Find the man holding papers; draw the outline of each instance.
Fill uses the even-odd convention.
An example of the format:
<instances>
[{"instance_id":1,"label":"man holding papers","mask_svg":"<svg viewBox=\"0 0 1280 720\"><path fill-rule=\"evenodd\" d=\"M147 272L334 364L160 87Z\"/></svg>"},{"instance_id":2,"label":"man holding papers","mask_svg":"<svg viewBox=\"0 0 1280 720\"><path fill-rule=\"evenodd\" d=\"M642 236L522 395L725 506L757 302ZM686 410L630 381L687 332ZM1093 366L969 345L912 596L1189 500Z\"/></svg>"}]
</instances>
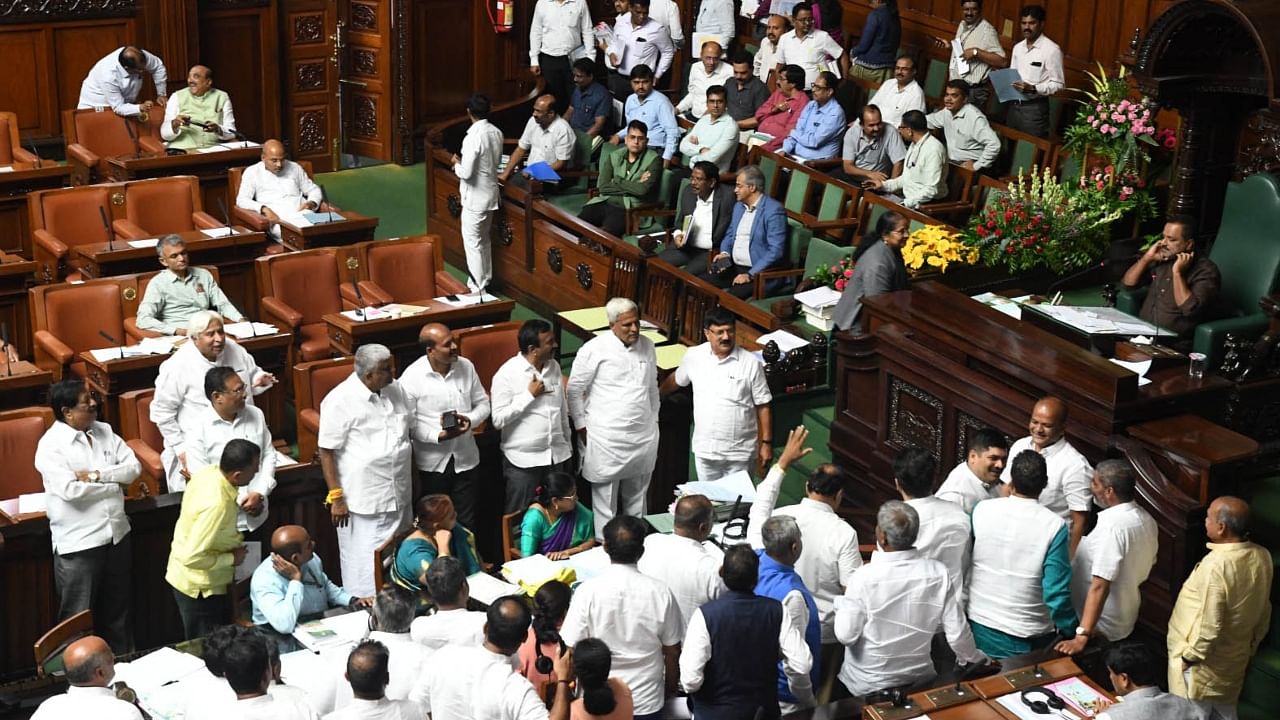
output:
<instances>
[{"instance_id":1,"label":"man holding papers","mask_svg":"<svg viewBox=\"0 0 1280 720\"><path fill-rule=\"evenodd\" d=\"M286 159L284 146L279 140L271 139L262 144L261 162L244 170L236 200L237 207L261 214L272 223L269 232L276 240L280 238L279 224L282 215L287 216L320 209L323 192L298 164Z\"/></svg>"},{"instance_id":2,"label":"man holding papers","mask_svg":"<svg viewBox=\"0 0 1280 720\"><path fill-rule=\"evenodd\" d=\"M244 317L221 290L209 271L190 265L188 253L181 236L170 234L161 238L155 245L160 264L167 270L153 277L147 286L137 312L136 322L139 329L170 335L185 335L187 323L195 312L211 309L234 322L244 321Z\"/></svg>"},{"instance_id":3,"label":"man holding papers","mask_svg":"<svg viewBox=\"0 0 1280 720\"><path fill-rule=\"evenodd\" d=\"M1026 5L1020 12L1022 34L1026 41L1014 45L1010 62L1011 67L1021 79L1012 83L1013 88L1024 95L1026 99L1009 101L1006 124L1013 129L1043 138L1048 138L1050 128L1049 105L1048 98L1065 87L1062 50L1056 43L1043 35L1046 12L1042 5Z\"/></svg>"},{"instance_id":4,"label":"man holding papers","mask_svg":"<svg viewBox=\"0 0 1280 720\"><path fill-rule=\"evenodd\" d=\"M1007 67L1009 62L995 27L982 16L983 0L961 0L962 19L957 29L954 39L949 42L941 38L936 39L941 47L951 46L952 54L949 65L949 80L965 80L971 87L970 100L978 109L985 109L990 96L990 89L986 81L991 70Z\"/></svg>"},{"instance_id":5,"label":"man holding papers","mask_svg":"<svg viewBox=\"0 0 1280 720\"><path fill-rule=\"evenodd\" d=\"M529 166L544 163L557 173L571 168L576 141L575 132L568 122L555 113L555 97L545 93L536 100L529 120L505 168L498 176L498 182L506 183L527 155ZM516 176L521 184L531 174L526 171Z\"/></svg>"}]
</instances>

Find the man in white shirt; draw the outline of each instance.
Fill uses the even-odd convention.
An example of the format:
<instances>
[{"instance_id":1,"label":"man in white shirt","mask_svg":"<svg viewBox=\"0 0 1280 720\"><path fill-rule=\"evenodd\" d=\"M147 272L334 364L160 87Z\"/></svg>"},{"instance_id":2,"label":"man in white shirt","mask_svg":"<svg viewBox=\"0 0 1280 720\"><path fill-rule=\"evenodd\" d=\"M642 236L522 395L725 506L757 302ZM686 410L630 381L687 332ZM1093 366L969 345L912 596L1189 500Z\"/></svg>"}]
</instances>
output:
<instances>
[{"instance_id":1,"label":"man in white shirt","mask_svg":"<svg viewBox=\"0 0 1280 720\"><path fill-rule=\"evenodd\" d=\"M1141 603L1140 585L1146 580L1155 561L1159 542L1157 525L1149 513L1135 502L1136 476L1133 467L1125 460L1112 459L1101 462L1094 470L1091 485L1094 502L1102 508L1093 531L1082 539L1072 560L1072 587L1073 605L1080 617L1080 624L1075 637L1056 644L1057 651L1072 655L1082 651L1095 634L1115 643L1128 637L1135 627Z\"/></svg>"},{"instance_id":2,"label":"man in white shirt","mask_svg":"<svg viewBox=\"0 0 1280 720\"><path fill-rule=\"evenodd\" d=\"M195 65L189 71L186 87L173 94L165 105L164 117L159 129L161 137L170 149L189 151L215 146L221 142L243 137L237 130L233 107L228 94L224 91L213 87L212 72L207 66Z\"/></svg>"},{"instance_id":3,"label":"man in white shirt","mask_svg":"<svg viewBox=\"0 0 1280 720\"><path fill-rule=\"evenodd\" d=\"M756 501L752 503L748 528L748 541L757 549L764 547L761 531L764 521L773 514L794 517L801 531L804 550L795 564L795 569L814 598L818 611L823 645L835 644L833 599L843 593L855 571L864 564L858 550L857 534L853 527L835 512L844 499L844 475L834 464L823 464L813 471L805 485L806 496L798 504L774 509L785 471L780 462L772 468L757 488ZM799 425L789 435L788 444L796 443L803 448L809 432Z\"/></svg>"},{"instance_id":4,"label":"man in white shirt","mask_svg":"<svg viewBox=\"0 0 1280 720\"><path fill-rule=\"evenodd\" d=\"M1042 6L1033 4L1022 7L1020 23L1024 41L1014 45L1009 66L1017 71L1021 80L1012 84L1014 88L1025 95L1026 99L1009 101L1005 120L1009 127L1042 138L1048 138L1050 127L1048 98L1064 88L1063 55L1060 46L1043 35L1046 12Z\"/></svg>"},{"instance_id":5,"label":"man in white shirt","mask_svg":"<svg viewBox=\"0 0 1280 720\"><path fill-rule=\"evenodd\" d=\"M737 472L749 472L766 467L772 459L772 432L771 395L761 362L736 344L734 315L722 307L715 307L704 316L703 331L706 342L688 350L676 370L663 381L662 390L669 393L680 387L693 386L694 412L694 429L692 447L699 481L713 481Z\"/></svg>"},{"instance_id":6,"label":"man in white shirt","mask_svg":"<svg viewBox=\"0 0 1280 720\"><path fill-rule=\"evenodd\" d=\"M576 60L594 54L591 18L586 0L538 0L530 23L529 38L530 69L534 75L544 78L544 86L554 98L555 112L560 115L568 108L573 87L571 64Z\"/></svg>"},{"instance_id":7,"label":"man in white shirt","mask_svg":"<svg viewBox=\"0 0 1280 720\"><path fill-rule=\"evenodd\" d=\"M721 572L723 554L719 547L708 541L713 525L713 508L711 502L703 495L684 495L676 501L674 511L674 528L672 534L654 533L644 538L644 552L637 564L639 571L664 583L671 591L676 600L682 621L686 626L697 608L720 595L724 590Z\"/></svg>"},{"instance_id":8,"label":"man in white shirt","mask_svg":"<svg viewBox=\"0 0 1280 720\"><path fill-rule=\"evenodd\" d=\"M703 0L699 3L697 16L695 20L695 33L704 33L716 36L721 47L726 47L736 38L736 23L734 15L734 0Z\"/></svg>"},{"instance_id":9,"label":"man in white shirt","mask_svg":"<svg viewBox=\"0 0 1280 720\"><path fill-rule=\"evenodd\" d=\"M498 176L498 182L505 183L527 158L527 165L545 163L556 172L571 169L576 142L576 136L570 124L555 112L555 98L548 94L536 98L532 111L532 115L523 132L503 171ZM518 176L522 182L528 173L522 172Z\"/></svg>"},{"instance_id":10,"label":"man in white shirt","mask_svg":"<svg viewBox=\"0 0 1280 720\"><path fill-rule=\"evenodd\" d=\"M878 510L876 536L878 548L867 565L854 575L845 594L835 600L835 635L847 650L838 678L855 697L928 682L936 676L930 652L933 635L941 627L958 660L963 665L986 663L990 660L978 650L945 566L914 548L920 520L913 506L891 499Z\"/></svg>"},{"instance_id":11,"label":"man in white shirt","mask_svg":"<svg viewBox=\"0 0 1280 720\"><path fill-rule=\"evenodd\" d=\"M640 334L639 308L629 298L613 298L605 305L610 331L594 338L583 345L574 360L567 388L570 415L582 446L582 475L592 486L592 502L597 538L602 537L604 525L617 514L642 517L651 474L655 466L659 436L657 422L659 403L655 350L652 341Z\"/></svg>"},{"instance_id":12,"label":"man in white shirt","mask_svg":"<svg viewBox=\"0 0 1280 720\"><path fill-rule=\"evenodd\" d=\"M268 647L270 640L257 631L242 631L233 638L223 654L224 669L227 682L235 693L235 701L231 703L213 703L200 707L194 715L188 715L189 720L213 720L230 717L239 720L318 720L319 716L302 698L292 694L272 695L269 690L274 677Z\"/></svg>"},{"instance_id":13,"label":"man in white shirt","mask_svg":"<svg viewBox=\"0 0 1280 720\"><path fill-rule=\"evenodd\" d=\"M916 208L931 201L945 197L947 193L947 178L949 170L946 147L929 132L926 118L922 111L910 110L903 117L899 125L899 131L903 139L910 144L904 159L904 169L900 176L884 180L868 180L863 186L882 191L892 200L910 208Z\"/></svg>"},{"instance_id":14,"label":"man in white shirt","mask_svg":"<svg viewBox=\"0 0 1280 720\"><path fill-rule=\"evenodd\" d=\"M466 260L469 289L482 295L492 279L492 251L490 237L490 226L495 211L499 208L500 198L497 176L502 154L502 132L488 121L492 103L487 96L478 94L471 97L467 105L467 114L471 124L463 140L460 155L456 154L451 157L451 166L459 181L459 189L462 211L460 222Z\"/></svg>"},{"instance_id":15,"label":"man in white shirt","mask_svg":"<svg viewBox=\"0 0 1280 720\"><path fill-rule=\"evenodd\" d=\"M538 486L544 482L551 472L563 470L572 453L569 415L560 365L554 358L558 345L551 325L542 319L532 319L523 323L517 334L519 352L499 368L491 381L492 399L491 423L502 432L503 474L505 482L504 515L528 508Z\"/></svg>"},{"instance_id":16,"label":"man in white shirt","mask_svg":"<svg viewBox=\"0 0 1280 720\"><path fill-rule=\"evenodd\" d=\"M479 647L484 640L485 613L467 610L469 595L469 587L464 566L456 557L443 556L431 563L426 573L427 590L436 609L433 614L414 619L410 627L410 634L413 641L431 650L437 650L448 645Z\"/></svg>"},{"instance_id":17,"label":"man in white shirt","mask_svg":"<svg viewBox=\"0 0 1280 720\"><path fill-rule=\"evenodd\" d=\"M707 113L707 90L713 86L725 86L733 76L732 67L721 60L723 52L720 42L708 41L703 43L700 52L701 62L690 67L686 95L676 104L676 111L684 114L688 119L696 120Z\"/></svg>"},{"instance_id":18,"label":"man in white shirt","mask_svg":"<svg viewBox=\"0 0 1280 720\"><path fill-rule=\"evenodd\" d=\"M880 108L883 122L892 128L898 127L904 114L911 110L926 111L926 104L923 90L916 80L917 69L914 59L910 56L903 56L895 61L893 80L884 82L868 102Z\"/></svg>"},{"instance_id":19,"label":"man in white shirt","mask_svg":"<svg viewBox=\"0 0 1280 720\"><path fill-rule=\"evenodd\" d=\"M779 657L792 694L804 697L804 704L812 704L811 669L814 658L805 642L803 629L783 609L779 601L754 594L761 559L747 545L733 545L726 550L724 564L720 573L727 588L725 595L696 609L689 622L679 661L681 685L690 694L693 710L697 716L747 718L777 717L779 712L777 670Z\"/></svg>"},{"instance_id":20,"label":"man in white shirt","mask_svg":"<svg viewBox=\"0 0 1280 720\"><path fill-rule=\"evenodd\" d=\"M430 648L413 641L410 631L416 607L415 599L406 591L393 584L387 584L377 595L370 613L370 625L369 640L378 642L386 648L389 658L387 669L389 678L384 690L385 696L392 700L411 700L412 693L419 681L424 665L433 652ZM340 709L350 705L352 698L351 687L340 682L336 691L335 708Z\"/></svg>"},{"instance_id":21,"label":"man in white shirt","mask_svg":"<svg viewBox=\"0 0 1280 720\"><path fill-rule=\"evenodd\" d=\"M321 404L318 453L324 478L329 490L326 500L338 536L343 586L350 593L364 598L375 592L373 559L375 550L396 533L409 526L411 510L410 461L411 457L410 430L414 412L401 387L393 380L391 351L379 344L365 344L356 350L353 373L326 395Z\"/></svg>"},{"instance_id":22,"label":"man in white shirt","mask_svg":"<svg viewBox=\"0 0 1280 720\"><path fill-rule=\"evenodd\" d=\"M184 431L186 460L189 470L193 472L204 466L217 464L227 443L236 438L248 440L262 449L257 473L252 481L240 491L242 508L237 521L242 531L254 531L265 522L269 511L269 495L275 488L276 451L272 447L271 436L261 409L247 403L248 387L232 367L217 366L207 371L204 377L204 390L208 405L197 413L190 426Z\"/></svg>"},{"instance_id":23,"label":"man in white shirt","mask_svg":"<svg viewBox=\"0 0 1280 720\"><path fill-rule=\"evenodd\" d=\"M916 512L919 525L913 545L920 557L938 561L946 568L949 588L954 595L961 613L965 610L967 599L966 584L971 552L971 526L968 514L954 503L934 497L931 493L936 467L932 454L922 448L912 446L900 450L893 462L895 485L906 504Z\"/></svg>"},{"instance_id":24,"label":"man in white shirt","mask_svg":"<svg viewBox=\"0 0 1280 720\"><path fill-rule=\"evenodd\" d=\"M1008 442L1003 433L987 426L974 432L968 442L966 460L952 470L934 495L938 498L957 504L966 514L970 514L977 502L1001 496L1001 475L1008 457Z\"/></svg>"},{"instance_id":25,"label":"man in white shirt","mask_svg":"<svg viewBox=\"0 0 1280 720\"><path fill-rule=\"evenodd\" d=\"M937 45L950 49L949 79L965 80L971 87L970 101L978 108L985 109L990 96L990 88L986 81L991 70L1007 67L1009 60L994 26L982 16L983 0L964 0L960 3L962 16L954 38L954 42L941 38L936 38ZM960 47L958 53L955 45L958 41Z\"/></svg>"},{"instance_id":26,"label":"man in white shirt","mask_svg":"<svg viewBox=\"0 0 1280 720\"><path fill-rule=\"evenodd\" d=\"M570 647L585 638L598 638L608 645L613 654L612 674L625 682L632 692L635 717L639 720L659 718L666 695L674 693L678 677L677 659L684 630L678 604L670 589L663 583L639 572L636 565L644 553L645 522L638 517L624 515L611 519L604 529L604 549L612 561L608 570L582 583L576 590L561 629L562 640Z\"/></svg>"},{"instance_id":27,"label":"man in white shirt","mask_svg":"<svg viewBox=\"0 0 1280 720\"><path fill-rule=\"evenodd\" d=\"M821 71L829 71L839 77L840 69L836 62L845 54L843 49L825 30L815 29L812 10L808 3L796 4L792 12L792 21L794 29L782 35L778 42L776 72L781 73L785 65L792 64L801 67L805 72L805 87L811 86Z\"/></svg>"},{"instance_id":28,"label":"man in white shirt","mask_svg":"<svg viewBox=\"0 0 1280 720\"><path fill-rule=\"evenodd\" d=\"M779 42L782 36L790 31L790 20L783 15L775 13L769 16L766 22L765 37L761 40L759 49L753 58L753 74L763 82L768 85L771 91L776 87L773 79L778 64Z\"/></svg>"},{"instance_id":29,"label":"man in white shirt","mask_svg":"<svg viewBox=\"0 0 1280 720\"><path fill-rule=\"evenodd\" d=\"M1057 397L1046 396L1035 403L1029 422L1029 435L1014 442L1009 451L1009 457L1015 457L1024 450L1033 450L1043 456L1048 468L1048 485L1039 496L1039 503L1068 521L1070 529L1070 550L1073 555L1083 533L1092 504L1091 484L1092 469L1087 459L1072 446L1065 436L1068 420L1068 409L1064 401ZM1011 466L1006 466L1002 474L1002 480L1009 484L1011 476Z\"/></svg>"},{"instance_id":30,"label":"man in white shirt","mask_svg":"<svg viewBox=\"0 0 1280 720\"><path fill-rule=\"evenodd\" d=\"M132 450L104 423L97 420L97 403L88 387L80 380L69 379L50 385L49 398L56 422L43 434L36 447L35 466L43 481L54 560L54 578L59 600L58 617L60 621L86 609L92 609L96 628L118 654L133 650L131 611L132 585L131 578L132 556L130 524L123 507L124 491L140 474L140 465Z\"/></svg>"},{"instance_id":31,"label":"man in white shirt","mask_svg":"<svg viewBox=\"0 0 1280 720\"><path fill-rule=\"evenodd\" d=\"M113 651L101 637L89 635L70 644L62 654L68 686L66 693L50 697L43 702L31 717L35 720L66 720L70 718L92 718L96 720L142 720L142 714L135 705L117 698L110 686L115 676Z\"/></svg>"},{"instance_id":32,"label":"man in white shirt","mask_svg":"<svg viewBox=\"0 0 1280 720\"><path fill-rule=\"evenodd\" d=\"M77 108L82 109L110 107L116 114L127 117L149 112L158 107L163 107L167 101L167 72L162 60L149 52L133 46L125 46L108 54L95 63L82 83ZM141 88L144 74L150 75L158 98L154 101L136 102Z\"/></svg>"},{"instance_id":33,"label":"man in white shirt","mask_svg":"<svg viewBox=\"0 0 1280 720\"><path fill-rule=\"evenodd\" d=\"M345 677L354 697L347 705L325 716L323 720L421 720L424 714L418 703L405 699L392 699L386 696L386 689L390 682L390 654L388 648L377 640L369 639L361 642L350 652L346 665Z\"/></svg>"},{"instance_id":34,"label":"man in white shirt","mask_svg":"<svg viewBox=\"0 0 1280 720\"><path fill-rule=\"evenodd\" d=\"M458 342L447 326L432 322L421 329L419 339L425 354L406 368L398 381L413 412L412 429L414 463L424 482L427 493L448 494L453 502L460 523L469 529L474 527L476 502L475 469L479 464L479 454L472 429L489 418L490 410L489 399L471 361L458 355Z\"/></svg>"},{"instance_id":35,"label":"man in white shirt","mask_svg":"<svg viewBox=\"0 0 1280 720\"><path fill-rule=\"evenodd\" d=\"M191 316L186 329L189 340L160 365L149 419L156 424L164 439L162 457L166 472L166 483L169 493L184 490L189 475L200 468L187 461L188 438L210 406L205 389L205 378L210 369L220 366L231 367L249 389L244 398L246 404L253 404L253 397L267 391L277 379L259 367L251 354L225 333L222 317L214 311L200 311ZM241 510L256 516L259 510L258 502L246 502L248 490L240 498ZM268 444L263 449L264 454L271 448Z\"/></svg>"},{"instance_id":36,"label":"man in white shirt","mask_svg":"<svg viewBox=\"0 0 1280 720\"><path fill-rule=\"evenodd\" d=\"M615 46L602 46L608 64L615 69L610 72L608 80L609 89L617 100L624 102L632 90L631 71L639 65L646 65L654 74L654 82L659 82L671 67L675 50L674 40L667 26L650 14L651 0L631 0L628 13L618 14L614 28Z\"/></svg>"},{"instance_id":37,"label":"man in white shirt","mask_svg":"<svg viewBox=\"0 0 1280 720\"><path fill-rule=\"evenodd\" d=\"M675 0L651 0L649 4L649 14L651 18L666 28L674 47L678 49L683 47L685 38L681 21L681 14L682 10L677 4Z\"/></svg>"},{"instance_id":38,"label":"man in white shirt","mask_svg":"<svg viewBox=\"0 0 1280 720\"><path fill-rule=\"evenodd\" d=\"M930 130L943 129L949 160L972 170L984 170L992 167L1001 152L1001 142L982 111L968 102L969 86L964 80L951 80L946 83L942 109L926 115Z\"/></svg>"},{"instance_id":39,"label":"man in white shirt","mask_svg":"<svg viewBox=\"0 0 1280 720\"><path fill-rule=\"evenodd\" d=\"M703 160L715 164L718 173L729 172L739 148L739 131L736 121L726 113L727 101L727 89L722 85L713 85L707 89L705 96L706 111L689 132L681 139L679 147L684 159L682 163L691 168Z\"/></svg>"},{"instance_id":40,"label":"man in white shirt","mask_svg":"<svg viewBox=\"0 0 1280 720\"><path fill-rule=\"evenodd\" d=\"M236 206L249 211L259 213L272 223L269 229L270 234L279 241L280 235L279 223L285 215L285 221L302 213L322 209L323 191L308 175L300 165L286 158L284 145L279 140L271 139L263 143L260 162L244 169L236 199Z\"/></svg>"},{"instance_id":41,"label":"man in white shirt","mask_svg":"<svg viewBox=\"0 0 1280 720\"><path fill-rule=\"evenodd\" d=\"M497 599L487 610L484 643L480 647L448 646L435 653L426 664L417 693L420 704L433 720L568 720L571 699L569 685L573 672L571 650L560 654L553 664L553 674L560 679L556 684L554 703L549 713L539 694L524 676L515 671L512 657L528 637L531 615L527 605L519 597L510 596Z\"/></svg>"}]
</instances>

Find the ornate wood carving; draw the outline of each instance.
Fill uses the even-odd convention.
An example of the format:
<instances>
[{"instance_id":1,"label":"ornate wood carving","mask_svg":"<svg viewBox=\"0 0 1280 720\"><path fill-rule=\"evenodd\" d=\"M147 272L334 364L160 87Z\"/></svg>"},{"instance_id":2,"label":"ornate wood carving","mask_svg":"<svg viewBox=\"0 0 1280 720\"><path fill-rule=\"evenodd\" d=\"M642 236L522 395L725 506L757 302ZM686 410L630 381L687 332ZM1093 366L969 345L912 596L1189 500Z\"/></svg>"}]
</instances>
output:
<instances>
[{"instance_id":1,"label":"ornate wood carving","mask_svg":"<svg viewBox=\"0 0 1280 720\"><path fill-rule=\"evenodd\" d=\"M576 267L576 277L579 284L584 290L591 290L593 283L593 275L591 267L586 262L580 262Z\"/></svg>"},{"instance_id":2,"label":"ornate wood carving","mask_svg":"<svg viewBox=\"0 0 1280 720\"><path fill-rule=\"evenodd\" d=\"M326 111L322 109L301 112L298 116L298 152L306 153L323 151L327 140L326 125Z\"/></svg>"},{"instance_id":3,"label":"ornate wood carving","mask_svg":"<svg viewBox=\"0 0 1280 720\"><path fill-rule=\"evenodd\" d=\"M350 6L350 29L358 31L362 31L377 32L378 28L377 17L377 10L375 6L357 2L352 2Z\"/></svg>"},{"instance_id":4,"label":"ornate wood carving","mask_svg":"<svg viewBox=\"0 0 1280 720\"><path fill-rule=\"evenodd\" d=\"M353 112L352 135L364 138L374 139L378 138L377 125L377 106L375 98L365 95L356 95L353 100Z\"/></svg>"},{"instance_id":5,"label":"ornate wood carving","mask_svg":"<svg viewBox=\"0 0 1280 720\"><path fill-rule=\"evenodd\" d=\"M945 459L940 463L944 470L966 460L969 441L973 433L987 426L987 423L964 412L957 412L956 423L955 456L949 464Z\"/></svg>"},{"instance_id":6,"label":"ornate wood carving","mask_svg":"<svg viewBox=\"0 0 1280 720\"><path fill-rule=\"evenodd\" d=\"M491 239L495 240L500 244L504 246L511 246L514 240L514 233L511 225L505 213L498 213L491 225Z\"/></svg>"},{"instance_id":7,"label":"ornate wood carving","mask_svg":"<svg viewBox=\"0 0 1280 720\"><path fill-rule=\"evenodd\" d=\"M557 247L550 247L547 251L547 264L553 272L559 274L563 268L563 259L561 250Z\"/></svg>"},{"instance_id":8,"label":"ornate wood carving","mask_svg":"<svg viewBox=\"0 0 1280 720\"><path fill-rule=\"evenodd\" d=\"M198 0L198 4L201 9L240 9L260 7L269 7L271 4L271 0Z\"/></svg>"},{"instance_id":9,"label":"ornate wood carving","mask_svg":"<svg viewBox=\"0 0 1280 720\"><path fill-rule=\"evenodd\" d=\"M1246 124L1247 141L1242 145L1237 162L1239 169L1238 175L1242 177L1259 173L1271 173L1280 172L1280 117L1269 111L1262 111L1251 115Z\"/></svg>"},{"instance_id":10,"label":"ornate wood carving","mask_svg":"<svg viewBox=\"0 0 1280 720\"><path fill-rule=\"evenodd\" d=\"M446 199L447 210L449 215L455 219L460 218L462 210L460 198L456 193L450 193Z\"/></svg>"},{"instance_id":11,"label":"ornate wood carving","mask_svg":"<svg viewBox=\"0 0 1280 720\"><path fill-rule=\"evenodd\" d=\"M943 405L941 400L928 392L897 377L891 376L889 382L888 444L898 449L914 445L928 450L937 462L942 463Z\"/></svg>"},{"instance_id":12,"label":"ornate wood carving","mask_svg":"<svg viewBox=\"0 0 1280 720\"><path fill-rule=\"evenodd\" d=\"M394 18L393 23L394 32L392 65L395 78L395 91L392 96L395 106L397 143L399 150L397 161L401 164L411 164L414 160L413 154L412 123L409 111L413 104L408 82L409 60L409 7L413 3L405 2L396 2L393 7Z\"/></svg>"},{"instance_id":13,"label":"ornate wood carving","mask_svg":"<svg viewBox=\"0 0 1280 720\"><path fill-rule=\"evenodd\" d=\"M372 49L357 48L353 50L351 54L352 64L352 69L355 74L377 77L377 51Z\"/></svg>"},{"instance_id":14,"label":"ornate wood carving","mask_svg":"<svg viewBox=\"0 0 1280 720\"><path fill-rule=\"evenodd\" d=\"M295 91L316 91L324 89L326 78L326 68L324 62L311 62L307 63L300 63L295 66Z\"/></svg>"},{"instance_id":15,"label":"ornate wood carving","mask_svg":"<svg viewBox=\"0 0 1280 720\"><path fill-rule=\"evenodd\" d=\"M132 16L136 14L136 0L0 0L0 23L13 23L71 19L80 20L111 17Z\"/></svg>"},{"instance_id":16,"label":"ornate wood carving","mask_svg":"<svg viewBox=\"0 0 1280 720\"><path fill-rule=\"evenodd\" d=\"M324 19L322 14L306 14L295 16L293 20L293 44L309 44L323 42L323 33Z\"/></svg>"}]
</instances>

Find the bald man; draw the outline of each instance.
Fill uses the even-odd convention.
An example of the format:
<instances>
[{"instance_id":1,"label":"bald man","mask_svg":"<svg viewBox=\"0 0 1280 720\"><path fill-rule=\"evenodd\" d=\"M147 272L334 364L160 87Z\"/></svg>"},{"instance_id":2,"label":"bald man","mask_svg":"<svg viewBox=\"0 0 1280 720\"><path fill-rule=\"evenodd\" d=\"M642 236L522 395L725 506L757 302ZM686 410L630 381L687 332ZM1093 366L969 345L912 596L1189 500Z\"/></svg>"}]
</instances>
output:
<instances>
[{"instance_id":1,"label":"bald man","mask_svg":"<svg viewBox=\"0 0 1280 720\"><path fill-rule=\"evenodd\" d=\"M102 58L92 67L82 84L77 109L110 108L117 114L126 117L147 113L166 104L167 82L167 71L160 58L135 46L124 46ZM150 74L158 98L154 101L136 102L142 88L143 76Z\"/></svg>"},{"instance_id":2,"label":"bald man","mask_svg":"<svg viewBox=\"0 0 1280 720\"><path fill-rule=\"evenodd\" d=\"M505 168L498 176L499 182L507 182L517 168L523 169L520 164L527 157L529 166L540 162L548 164L555 172L571 169L576 140L575 132L568 122L555 112L555 97L545 93L535 101L531 116ZM521 172L517 177L522 185L527 173Z\"/></svg>"},{"instance_id":3,"label":"bald man","mask_svg":"<svg viewBox=\"0 0 1280 720\"><path fill-rule=\"evenodd\" d=\"M414 464L425 485L425 493L445 493L452 499L460 524L473 530L476 504L475 471L479 463L479 454L472 430L490 416L491 402L471 361L459 356L457 340L447 326L433 322L422 328L419 339L425 354L406 368L398 380L415 415L411 425Z\"/></svg>"},{"instance_id":4,"label":"bald man","mask_svg":"<svg viewBox=\"0 0 1280 720\"><path fill-rule=\"evenodd\" d=\"M1012 458L1024 450L1034 450L1045 458L1048 474L1048 483L1039 496L1039 503L1069 522L1069 547L1072 557L1083 534L1088 515L1092 507L1092 495L1091 486L1093 470L1089 462L1065 437L1068 418L1068 408L1060 398L1047 396L1036 402L1029 420L1029 435L1016 441L1009 450L1008 457ZM1011 465L1006 464L1001 478L1007 488L1010 481Z\"/></svg>"},{"instance_id":5,"label":"bald man","mask_svg":"<svg viewBox=\"0 0 1280 720\"><path fill-rule=\"evenodd\" d=\"M99 636L89 635L68 646L63 655L67 680L70 686L65 694L54 696L44 701L32 716L32 720L63 720L67 718L92 718L96 720L142 720L142 715L135 705L117 698L110 686L115 674L113 655L107 643Z\"/></svg>"},{"instance_id":6,"label":"bald man","mask_svg":"<svg viewBox=\"0 0 1280 720\"><path fill-rule=\"evenodd\" d=\"M721 60L723 52L720 43L713 41L703 42L700 52L701 62L691 67L687 86L687 93L676 106L676 111L695 121L707 113L707 90L713 86L726 86L733 77L733 68Z\"/></svg>"},{"instance_id":7,"label":"bald man","mask_svg":"<svg viewBox=\"0 0 1280 720\"><path fill-rule=\"evenodd\" d=\"M278 240L280 236L279 224L283 215L296 217L299 213L320 210L323 192L299 165L287 159L284 146L279 140L271 139L263 144L260 162L244 170L236 201L237 207L261 214L271 222L270 233Z\"/></svg>"},{"instance_id":8,"label":"bald man","mask_svg":"<svg viewBox=\"0 0 1280 720\"><path fill-rule=\"evenodd\" d=\"M1182 586L1170 617L1167 634L1169 691L1194 702L1216 719L1233 719L1249 661L1267 634L1271 613L1269 598L1273 575L1272 557L1267 550L1249 540L1250 507L1238 497L1222 496L1213 501L1208 508L1205 524L1209 552L1194 569Z\"/></svg>"},{"instance_id":9,"label":"bald man","mask_svg":"<svg viewBox=\"0 0 1280 720\"><path fill-rule=\"evenodd\" d=\"M309 616L318 616L333 607L371 607L373 598L357 598L332 582L324 572L320 557L314 553L315 544L305 527L294 525L286 525L278 528L271 536L272 555L263 560L253 573L250 589L253 622L289 648L286 652L295 649L290 636L299 622Z\"/></svg>"},{"instance_id":10,"label":"bald man","mask_svg":"<svg viewBox=\"0 0 1280 720\"><path fill-rule=\"evenodd\" d=\"M674 513L674 529L672 534L654 533L645 537L644 552L636 566L640 572L663 582L672 590L685 626L697 609L707 602L720 596L725 587L720 571L724 556L720 548L708 541L713 524L712 503L704 495L684 495L676 502Z\"/></svg>"},{"instance_id":11,"label":"bald man","mask_svg":"<svg viewBox=\"0 0 1280 720\"><path fill-rule=\"evenodd\" d=\"M213 87L212 71L207 66L197 65L191 68L187 77L187 87L173 94L165 106L165 116L159 132L170 149L192 150L209 147L224 141L235 139L238 135L232 105L227 93Z\"/></svg>"}]
</instances>

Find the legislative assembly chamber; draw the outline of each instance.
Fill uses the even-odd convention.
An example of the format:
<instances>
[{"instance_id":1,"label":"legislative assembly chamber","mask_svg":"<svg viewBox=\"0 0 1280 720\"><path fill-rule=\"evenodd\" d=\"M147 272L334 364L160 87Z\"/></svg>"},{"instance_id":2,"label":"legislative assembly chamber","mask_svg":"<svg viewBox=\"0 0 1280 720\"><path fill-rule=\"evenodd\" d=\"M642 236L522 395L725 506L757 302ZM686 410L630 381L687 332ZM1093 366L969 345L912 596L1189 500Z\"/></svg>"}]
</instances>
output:
<instances>
[{"instance_id":1,"label":"legislative assembly chamber","mask_svg":"<svg viewBox=\"0 0 1280 720\"><path fill-rule=\"evenodd\" d=\"M525 720L532 718L978 720L1280 718L1280 621L1273 622L1274 559L1280 547L1280 2L1247 0L0 0L0 660L0 718Z\"/></svg>"}]
</instances>

